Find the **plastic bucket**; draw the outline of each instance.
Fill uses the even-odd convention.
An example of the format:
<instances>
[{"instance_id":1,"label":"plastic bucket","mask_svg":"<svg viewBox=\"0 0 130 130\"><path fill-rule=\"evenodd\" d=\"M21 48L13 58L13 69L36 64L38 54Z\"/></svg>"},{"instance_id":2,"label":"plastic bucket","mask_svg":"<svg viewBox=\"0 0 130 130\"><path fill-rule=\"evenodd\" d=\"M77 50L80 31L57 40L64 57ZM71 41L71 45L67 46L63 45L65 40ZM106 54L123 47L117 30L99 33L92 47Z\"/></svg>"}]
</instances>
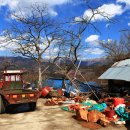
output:
<instances>
[{"instance_id":1,"label":"plastic bucket","mask_svg":"<svg viewBox=\"0 0 130 130\"><path fill-rule=\"evenodd\" d=\"M51 90L51 88L47 86L43 88L41 94L41 96L46 97L47 95Z\"/></svg>"},{"instance_id":2,"label":"plastic bucket","mask_svg":"<svg viewBox=\"0 0 130 130\"><path fill-rule=\"evenodd\" d=\"M115 107L120 104L124 104L124 98L115 98L113 99L114 107Z\"/></svg>"},{"instance_id":3,"label":"plastic bucket","mask_svg":"<svg viewBox=\"0 0 130 130\"><path fill-rule=\"evenodd\" d=\"M115 110L107 110L105 113L105 115L109 118L113 118L113 117L115 114Z\"/></svg>"}]
</instances>

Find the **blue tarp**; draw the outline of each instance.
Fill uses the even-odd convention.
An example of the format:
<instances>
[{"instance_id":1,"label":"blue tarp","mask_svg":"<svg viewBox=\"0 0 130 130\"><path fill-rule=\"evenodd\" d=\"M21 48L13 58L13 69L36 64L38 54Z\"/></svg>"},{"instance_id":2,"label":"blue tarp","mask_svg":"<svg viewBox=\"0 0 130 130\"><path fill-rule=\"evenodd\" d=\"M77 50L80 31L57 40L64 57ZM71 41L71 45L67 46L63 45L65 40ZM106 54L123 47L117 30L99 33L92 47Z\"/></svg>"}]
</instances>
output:
<instances>
[{"instance_id":1,"label":"blue tarp","mask_svg":"<svg viewBox=\"0 0 130 130\"><path fill-rule=\"evenodd\" d=\"M43 82L43 86L48 86L52 87L56 89L58 89L62 88L62 81L64 80L60 79L55 79L49 78L51 79L48 79L44 81ZM65 80L66 84L67 83L71 82L69 80Z\"/></svg>"},{"instance_id":2,"label":"blue tarp","mask_svg":"<svg viewBox=\"0 0 130 130\"><path fill-rule=\"evenodd\" d=\"M98 93L101 89L101 88L96 82L92 82L92 81L84 83L77 80L76 81L79 87L80 92L87 92L91 91L90 86L94 91L95 89ZM46 79L43 83L43 86L49 86L55 88L53 89L58 89L62 88L62 81L64 80L60 79L55 79L51 78L47 80ZM71 80L65 80L66 84L66 92L70 93L68 92L72 91L75 91L75 86L69 81Z\"/></svg>"},{"instance_id":3,"label":"blue tarp","mask_svg":"<svg viewBox=\"0 0 130 130\"><path fill-rule=\"evenodd\" d=\"M101 87L95 82L89 81L91 82L88 82L84 83L80 82L80 91L83 92L87 92L91 91L90 87L97 92L101 91Z\"/></svg>"}]
</instances>

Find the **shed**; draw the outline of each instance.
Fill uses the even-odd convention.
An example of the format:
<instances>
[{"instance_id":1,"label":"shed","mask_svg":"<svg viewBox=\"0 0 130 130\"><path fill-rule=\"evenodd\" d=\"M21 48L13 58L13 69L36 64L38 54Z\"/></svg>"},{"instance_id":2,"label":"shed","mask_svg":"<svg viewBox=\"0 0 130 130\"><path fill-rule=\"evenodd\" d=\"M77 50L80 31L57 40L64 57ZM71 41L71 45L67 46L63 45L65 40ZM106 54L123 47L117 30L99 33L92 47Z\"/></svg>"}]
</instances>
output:
<instances>
[{"instance_id":1,"label":"shed","mask_svg":"<svg viewBox=\"0 0 130 130\"><path fill-rule=\"evenodd\" d=\"M130 59L125 59L127 60L121 60L123 61L116 62L105 72L97 79L108 80L108 84L109 90L114 92L115 90L119 92L119 91L123 89L121 88L126 89L129 91L130 91Z\"/></svg>"}]
</instances>

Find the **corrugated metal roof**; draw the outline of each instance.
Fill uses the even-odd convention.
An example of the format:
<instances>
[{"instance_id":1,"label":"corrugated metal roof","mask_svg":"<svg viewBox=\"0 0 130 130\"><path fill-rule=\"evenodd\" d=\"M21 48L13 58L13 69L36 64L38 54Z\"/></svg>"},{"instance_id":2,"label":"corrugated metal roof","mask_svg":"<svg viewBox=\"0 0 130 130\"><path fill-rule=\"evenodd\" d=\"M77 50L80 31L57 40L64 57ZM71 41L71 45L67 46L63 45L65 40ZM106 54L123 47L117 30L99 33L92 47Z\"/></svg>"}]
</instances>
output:
<instances>
[{"instance_id":1,"label":"corrugated metal roof","mask_svg":"<svg viewBox=\"0 0 130 130\"><path fill-rule=\"evenodd\" d=\"M116 62L111 66L114 67L127 66L130 66L130 59L125 59L127 60L118 61L120 62Z\"/></svg>"},{"instance_id":2,"label":"corrugated metal roof","mask_svg":"<svg viewBox=\"0 0 130 130\"><path fill-rule=\"evenodd\" d=\"M111 68L110 68L99 77L98 79L112 79L119 80L130 81L130 59L126 59L128 60L124 60L119 62L114 63Z\"/></svg>"}]
</instances>

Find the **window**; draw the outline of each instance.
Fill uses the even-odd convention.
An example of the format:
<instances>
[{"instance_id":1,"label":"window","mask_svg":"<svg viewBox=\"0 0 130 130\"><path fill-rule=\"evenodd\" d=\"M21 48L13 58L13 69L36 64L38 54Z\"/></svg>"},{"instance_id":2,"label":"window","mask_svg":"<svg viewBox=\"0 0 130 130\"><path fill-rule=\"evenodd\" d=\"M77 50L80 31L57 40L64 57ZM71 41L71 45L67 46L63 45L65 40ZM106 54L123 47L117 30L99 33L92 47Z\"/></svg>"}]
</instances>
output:
<instances>
[{"instance_id":1,"label":"window","mask_svg":"<svg viewBox=\"0 0 130 130\"><path fill-rule=\"evenodd\" d=\"M5 81L10 81L10 76L5 76Z\"/></svg>"},{"instance_id":2,"label":"window","mask_svg":"<svg viewBox=\"0 0 130 130\"><path fill-rule=\"evenodd\" d=\"M16 75L16 81L21 81L20 76L21 75Z\"/></svg>"},{"instance_id":3,"label":"window","mask_svg":"<svg viewBox=\"0 0 130 130\"><path fill-rule=\"evenodd\" d=\"M7 75L9 76L5 76L5 81L21 81L20 75Z\"/></svg>"}]
</instances>

